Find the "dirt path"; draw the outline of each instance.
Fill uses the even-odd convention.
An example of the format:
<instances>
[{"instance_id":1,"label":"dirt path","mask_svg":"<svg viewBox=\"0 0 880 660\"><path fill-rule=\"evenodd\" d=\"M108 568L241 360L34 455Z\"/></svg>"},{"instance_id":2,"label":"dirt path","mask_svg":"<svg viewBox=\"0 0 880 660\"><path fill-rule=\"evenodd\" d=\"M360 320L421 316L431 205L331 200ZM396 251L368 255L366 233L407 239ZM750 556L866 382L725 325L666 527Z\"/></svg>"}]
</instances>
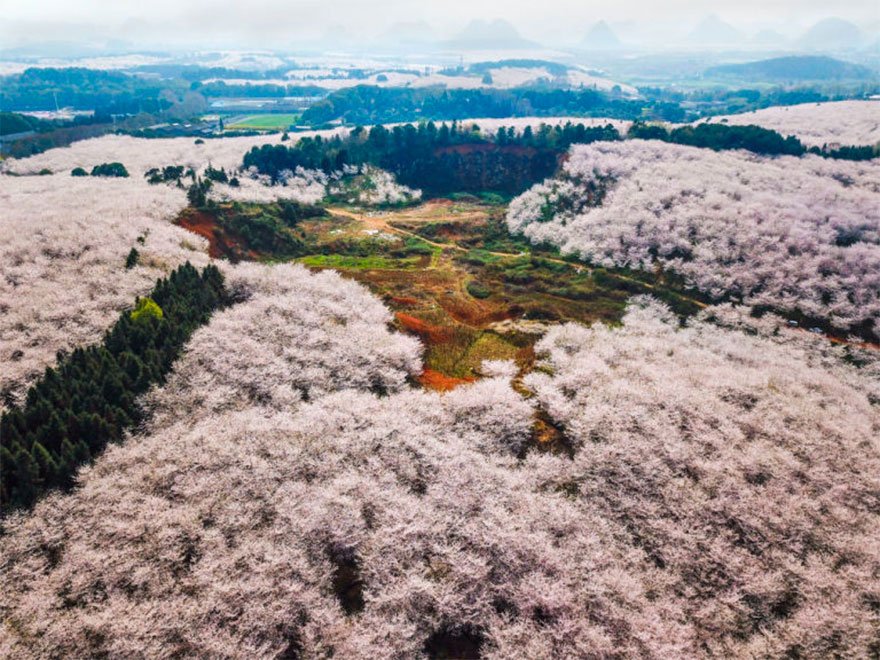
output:
<instances>
[{"instance_id":1,"label":"dirt path","mask_svg":"<svg viewBox=\"0 0 880 660\"><path fill-rule=\"evenodd\" d=\"M451 250L468 253L469 249L453 243L442 243L430 240L413 232L393 226L388 221L386 214L369 215L356 213L340 208L331 208L327 210L332 214L361 222L365 227L406 237L415 238L442 250ZM850 345L868 350L880 350L880 345L868 342L855 342L831 335L823 334L825 338L835 344ZM575 264L561 259L541 255L542 260L572 267L579 270L592 271L588 266ZM650 283L618 273L612 273L614 278L635 283L648 289L657 290L656 286ZM705 302L695 299L674 291L666 290L671 294L702 309L708 306ZM491 251L484 251L485 253L503 258L513 259L527 256L527 253L511 253ZM462 295L470 297L462 283ZM437 267L437 259L432 259L432 268ZM802 332L810 332L804 328L796 328Z\"/></svg>"},{"instance_id":2,"label":"dirt path","mask_svg":"<svg viewBox=\"0 0 880 660\"><path fill-rule=\"evenodd\" d=\"M442 243L433 241L417 234L394 226L389 224L385 215L373 215L359 214L340 208L327 208L331 215L339 216L360 222L367 228L418 239L430 245L444 250L448 249L467 253L469 249L453 243ZM542 260L574 268L579 272L585 270L589 273L592 269L585 265L575 264L562 259L541 255ZM632 282L650 289L656 289L656 285L616 273L612 277L626 281ZM482 250L487 254L504 258L519 258L527 255L527 253L511 253ZM706 303L683 295L676 292L670 292L681 300L691 303L702 309L706 307ZM436 265L432 263L432 268Z\"/></svg>"}]
</instances>

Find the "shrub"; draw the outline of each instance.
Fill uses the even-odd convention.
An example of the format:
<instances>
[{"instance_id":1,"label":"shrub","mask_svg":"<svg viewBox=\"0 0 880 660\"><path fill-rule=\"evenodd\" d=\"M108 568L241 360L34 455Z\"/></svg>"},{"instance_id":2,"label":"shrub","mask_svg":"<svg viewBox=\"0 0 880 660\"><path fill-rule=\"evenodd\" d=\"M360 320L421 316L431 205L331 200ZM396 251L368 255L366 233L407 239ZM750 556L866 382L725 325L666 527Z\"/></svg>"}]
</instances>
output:
<instances>
[{"instance_id":1,"label":"shrub","mask_svg":"<svg viewBox=\"0 0 880 660\"><path fill-rule=\"evenodd\" d=\"M481 283L475 280L473 280L467 283L467 292L474 297L480 299L488 298L491 294L491 290Z\"/></svg>"},{"instance_id":2,"label":"shrub","mask_svg":"<svg viewBox=\"0 0 880 660\"><path fill-rule=\"evenodd\" d=\"M118 162L113 162L111 163L104 163L94 166L91 172L91 176L110 177L117 177L126 178L130 176L124 165Z\"/></svg>"},{"instance_id":3,"label":"shrub","mask_svg":"<svg viewBox=\"0 0 880 660\"><path fill-rule=\"evenodd\" d=\"M145 297L139 299L134 310L130 314L131 320L135 322L145 321L151 319L161 320L163 317L163 311L159 305L150 297Z\"/></svg>"},{"instance_id":4,"label":"shrub","mask_svg":"<svg viewBox=\"0 0 880 660\"><path fill-rule=\"evenodd\" d=\"M140 256L138 251L136 248L132 247L126 258L125 265L126 270L129 270L138 264L139 258Z\"/></svg>"}]
</instances>

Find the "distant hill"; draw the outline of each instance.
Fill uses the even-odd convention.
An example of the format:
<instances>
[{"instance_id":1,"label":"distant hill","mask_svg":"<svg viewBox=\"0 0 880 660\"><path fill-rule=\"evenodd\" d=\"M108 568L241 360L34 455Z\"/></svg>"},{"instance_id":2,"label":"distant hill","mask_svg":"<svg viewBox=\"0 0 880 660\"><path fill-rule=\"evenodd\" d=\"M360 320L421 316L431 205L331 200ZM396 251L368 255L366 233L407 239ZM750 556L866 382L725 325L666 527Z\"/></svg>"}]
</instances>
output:
<instances>
[{"instance_id":1,"label":"distant hill","mask_svg":"<svg viewBox=\"0 0 880 660\"><path fill-rule=\"evenodd\" d=\"M491 61L473 63L468 68L469 73L482 74L490 72L494 69L509 67L513 68L538 69L544 69L551 74L555 76L564 76L570 70L569 66L559 63L545 60L535 59L507 59L503 60Z\"/></svg>"},{"instance_id":2,"label":"distant hill","mask_svg":"<svg viewBox=\"0 0 880 660\"><path fill-rule=\"evenodd\" d=\"M741 43L744 39L743 34L731 25L722 20L716 15L713 14L702 20L693 30L688 37L688 41L693 44L710 46L725 45L730 45Z\"/></svg>"},{"instance_id":3,"label":"distant hill","mask_svg":"<svg viewBox=\"0 0 880 660\"><path fill-rule=\"evenodd\" d=\"M538 47L536 43L523 38L512 24L502 19L496 19L492 21L473 20L454 38L444 43L447 47L471 50L528 49Z\"/></svg>"},{"instance_id":4,"label":"distant hill","mask_svg":"<svg viewBox=\"0 0 880 660\"><path fill-rule=\"evenodd\" d=\"M867 80L878 77L877 73L864 66L824 56L788 56L738 64L719 65L706 70L705 75L767 81L840 80Z\"/></svg>"},{"instance_id":5,"label":"distant hill","mask_svg":"<svg viewBox=\"0 0 880 660\"><path fill-rule=\"evenodd\" d=\"M383 35L383 40L394 41L403 44L426 44L434 41L436 37L430 25L423 21L415 21L411 22L398 22L391 26Z\"/></svg>"},{"instance_id":6,"label":"distant hill","mask_svg":"<svg viewBox=\"0 0 880 660\"><path fill-rule=\"evenodd\" d=\"M772 47L780 48L788 43L788 39L780 33L774 30L768 29L764 29L755 34L751 39L751 43L757 46Z\"/></svg>"},{"instance_id":7,"label":"distant hill","mask_svg":"<svg viewBox=\"0 0 880 660\"><path fill-rule=\"evenodd\" d=\"M608 24L604 20L596 23L588 32L583 42L583 46L589 50L599 50L603 51L610 50L616 50L622 47L620 40Z\"/></svg>"},{"instance_id":8,"label":"distant hill","mask_svg":"<svg viewBox=\"0 0 880 660\"><path fill-rule=\"evenodd\" d=\"M862 32L854 23L838 18L828 18L817 23L808 30L797 42L797 46L810 50L849 50L860 47L863 38Z\"/></svg>"}]
</instances>

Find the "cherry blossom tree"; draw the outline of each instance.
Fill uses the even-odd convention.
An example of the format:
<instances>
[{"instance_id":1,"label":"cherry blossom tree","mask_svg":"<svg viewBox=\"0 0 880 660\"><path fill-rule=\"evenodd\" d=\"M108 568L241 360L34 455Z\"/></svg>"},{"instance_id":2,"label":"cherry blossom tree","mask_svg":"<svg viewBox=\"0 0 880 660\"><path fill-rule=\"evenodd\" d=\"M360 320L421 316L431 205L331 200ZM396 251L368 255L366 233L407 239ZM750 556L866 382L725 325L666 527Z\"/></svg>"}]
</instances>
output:
<instances>
[{"instance_id":1,"label":"cherry blossom tree","mask_svg":"<svg viewBox=\"0 0 880 660\"><path fill-rule=\"evenodd\" d=\"M714 117L704 121L719 122L735 125L757 125L780 132L784 135L794 135L808 146L841 145L875 145L880 143L880 103L876 100L851 100L835 102L802 104L791 106L776 106L746 113Z\"/></svg>"},{"instance_id":2,"label":"cherry blossom tree","mask_svg":"<svg viewBox=\"0 0 880 660\"><path fill-rule=\"evenodd\" d=\"M716 298L733 297L749 304L798 311L809 317L825 317L840 328L862 323L871 328L880 316L880 163L832 161L812 156L768 159L743 152L718 152L651 141L630 141L574 146L558 178L537 185L512 202L506 219L509 228L536 241L548 241L597 265L652 269L658 264L683 276L687 282Z\"/></svg>"}]
</instances>

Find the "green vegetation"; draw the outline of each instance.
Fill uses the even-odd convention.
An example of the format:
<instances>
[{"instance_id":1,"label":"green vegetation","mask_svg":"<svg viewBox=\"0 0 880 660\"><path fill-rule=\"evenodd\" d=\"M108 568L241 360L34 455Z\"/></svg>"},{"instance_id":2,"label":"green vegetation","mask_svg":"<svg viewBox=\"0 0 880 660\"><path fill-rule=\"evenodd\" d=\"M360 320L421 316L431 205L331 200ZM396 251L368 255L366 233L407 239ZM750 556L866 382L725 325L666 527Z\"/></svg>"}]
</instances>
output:
<instances>
[{"instance_id":1,"label":"green vegetation","mask_svg":"<svg viewBox=\"0 0 880 660\"><path fill-rule=\"evenodd\" d=\"M136 398L156 383L162 383L183 346L195 329L207 322L213 311L227 303L227 297L221 273L211 265L200 272L188 263L157 282L150 296L138 300L135 311L123 313L98 346L75 349L70 355L59 353L57 367L46 369L43 376L28 392L24 406L11 406L0 419L0 434L4 438L0 450L0 501L4 510L30 505L48 489L72 487L76 470L101 452L108 443L121 441L126 431L136 425L143 417Z\"/></svg>"},{"instance_id":2,"label":"green vegetation","mask_svg":"<svg viewBox=\"0 0 880 660\"><path fill-rule=\"evenodd\" d=\"M140 258L140 254L136 248L132 247L126 258L125 265L126 270L129 270L135 267L138 263Z\"/></svg>"},{"instance_id":3,"label":"green vegetation","mask_svg":"<svg viewBox=\"0 0 880 660\"><path fill-rule=\"evenodd\" d=\"M457 123L436 125L430 122L424 124L396 126L390 129L378 125L370 129L356 128L347 136L303 138L294 146L270 145L255 147L244 156L244 168L253 167L277 180L281 172L301 167L329 172L342 169L346 165L370 164L395 174L399 182L434 196L462 190L477 193L496 192L516 194L554 173L561 155L571 144L620 139L617 130L611 125L589 128L579 123L553 127L545 125L535 132L529 126L520 134L512 128L500 128L494 136L486 137L475 126L464 126Z\"/></svg>"},{"instance_id":4,"label":"green vegetation","mask_svg":"<svg viewBox=\"0 0 880 660\"><path fill-rule=\"evenodd\" d=\"M191 86L192 89L207 97L248 98L277 98L281 99L291 97L297 98L322 97L328 93L325 89L314 85L282 85L274 83L261 83L231 84L220 80L207 83L196 83ZM241 78L240 72L236 72L235 78Z\"/></svg>"},{"instance_id":5,"label":"green vegetation","mask_svg":"<svg viewBox=\"0 0 880 660\"><path fill-rule=\"evenodd\" d=\"M800 156L808 152L828 158L851 160L870 160L879 154L876 146L846 146L831 150L823 150L817 147L807 148L799 139L793 136L784 137L776 131L753 125L729 125L717 123L705 123L674 128L667 128L661 125L636 122L631 125L627 134L627 138L651 139L715 150L745 149L763 155L787 155Z\"/></svg>"},{"instance_id":6,"label":"green vegetation","mask_svg":"<svg viewBox=\"0 0 880 660\"><path fill-rule=\"evenodd\" d=\"M0 112L0 136L4 136L27 132L40 130L45 124L42 120L26 115L9 112Z\"/></svg>"},{"instance_id":7,"label":"green vegetation","mask_svg":"<svg viewBox=\"0 0 880 660\"><path fill-rule=\"evenodd\" d=\"M395 259L377 255L363 256L355 256L335 254L324 255L324 254L307 256L299 258L299 262L311 267L342 269L405 269L414 268L419 264L419 260L415 258L401 259Z\"/></svg>"},{"instance_id":8,"label":"green vegetation","mask_svg":"<svg viewBox=\"0 0 880 660\"><path fill-rule=\"evenodd\" d=\"M317 221L327 217L327 211L321 207L288 200L280 200L272 204L247 204L239 203L220 205L193 204L199 211L199 222L209 227L203 234L211 243L212 255L226 257L233 261L256 258L269 260L290 259L316 252L315 246L306 244L303 233L298 226L306 220ZM198 178L189 191L191 203L204 194L210 186L210 180ZM194 229L184 218L179 222L184 226Z\"/></svg>"},{"instance_id":9,"label":"green vegetation","mask_svg":"<svg viewBox=\"0 0 880 660\"><path fill-rule=\"evenodd\" d=\"M71 172L71 176L78 177L83 177L88 176L88 172L86 172L86 170L81 167L75 167Z\"/></svg>"},{"instance_id":10,"label":"green vegetation","mask_svg":"<svg viewBox=\"0 0 880 660\"><path fill-rule=\"evenodd\" d=\"M784 83L790 83L794 81L839 80L876 80L877 74L867 67L825 56L801 56L779 57L744 63L719 65L708 69L705 75L750 80L763 80Z\"/></svg>"},{"instance_id":11,"label":"green vegetation","mask_svg":"<svg viewBox=\"0 0 880 660\"><path fill-rule=\"evenodd\" d=\"M0 81L0 109L54 110L58 107L72 107L78 109L95 110L98 115L123 114L135 114L141 112L156 113L168 108L172 103L160 99L160 92L172 85L178 90L186 89L182 81L175 86L173 82L128 75L120 72L71 67L67 68L30 68L21 73L3 77Z\"/></svg>"},{"instance_id":12,"label":"green vegetation","mask_svg":"<svg viewBox=\"0 0 880 660\"><path fill-rule=\"evenodd\" d=\"M488 287L475 280L473 280L467 283L467 290L469 294L476 298L481 299L487 298L491 295L491 291Z\"/></svg>"},{"instance_id":13,"label":"green vegetation","mask_svg":"<svg viewBox=\"0 0 880 660\"><path fill-rule=\"evenodd\" d=\"M302 123L314 126L318 126L337 119L349 124L369 124L431 120L456 120L478 117L563 116L606 117L622 119L649 119L671 121L685 120L685 113L678 104L659 100L627 99L614 92L607 93L591 89L528 88L504 90L491 88L471 89L447 89L443 87L408 88L394 88L362 85L336 91L307 109L302 115Z\"/></svg>"},{"instance_id":14,"label":"green vegetation","mask_svg":"<svg viewBox=\"0 0 880 660\"><path fill-rule=\"evenodd\" d=\"M172 182L179 183L184 176L189 176L195 180L195 172L191 169L185 172L186 168L181 165L173 165L160 168L152 168L147 171L144 176L150 184L170 183Z\"/></svg>"},{"instance_id":15,"label":"green vegetation","mask_svg":"<svg viewBox=\"0 0 880 660\"><path fill-rule=\"evenodd\" d=\"M103 163L96 166L91 170L91 176L110 177L119 177L126 178L130 176L124 165L118 162L113 162L111 163Z\"/></svg>"},{"instance_id":16,"label":"green vegetation","mask_svg":"<svg viewBox=\"0 0 880 660\"><path fill-rule=\"evenodd\" d=\"M293 114L258 114L248 116L241 119L232 124L226 124L226 130L251 130L282 131L287 129L298 122L300 116Z\"/></svg>"},{"instance_id":17,"label":"green vegetation","mask_svg":"<svg viewBox=\"0 0 880 660\"><path fill-rule=\"evenodd\" d=\"M663 126L634 123L627 132L629 138L655 139L668 142L716 150L743 149L766 155L801 155L807 150L798 139L792 136L784 137L775 131L752 125L746 126L732 126L715 123L707 123L668 129Z\"/></svg>"},{"instance_id":18,"label":"green vegetation","mask_svg":"<svg viewBox=\"0 0 880 660\"><path fill-rule=\"evenodd\" d=\"M160 306L150 297L146 297L138 300L137 305L130 315L131 320L135 323L144 323L151 319L162 320L164 313Z\"/></svg>"}]
</instances>

